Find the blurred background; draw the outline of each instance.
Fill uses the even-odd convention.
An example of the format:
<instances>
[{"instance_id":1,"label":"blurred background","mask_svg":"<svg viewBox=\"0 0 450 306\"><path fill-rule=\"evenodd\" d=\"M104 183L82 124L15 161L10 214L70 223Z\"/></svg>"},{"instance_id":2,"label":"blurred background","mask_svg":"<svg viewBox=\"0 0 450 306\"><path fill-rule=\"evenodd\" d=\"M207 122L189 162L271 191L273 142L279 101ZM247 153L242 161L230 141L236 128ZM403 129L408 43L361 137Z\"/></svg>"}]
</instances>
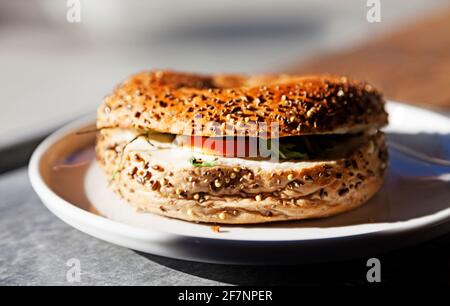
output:
<instances>
[{"instance_id":1,"label":"blurred background","mask_svg":"<svg viewBox=\"0 0 450 306\"><path fill-rule=\"evenodd\" d=\"M381 23L369 23L366 18L368 9L366 0L327 1L321 0L238 1L178 0L167 1L111 0L80 0L80 23L68 23L66 14L75 1L55 0L0 0L0 121L0 148L8 148L24 141L42 136L63 123L87 113L93 113L104 95L128 75L146 69L165 68L203 72L242 72L247 73L281 71L294 72L337 71L376 81L376 85L388 87L388 97L397 98L395 90L389 90L390 81L375 77L392 75L389 71L372 69L370 56L354 63L348 60L367 53L372 47L368 45L354 56L350 53L371 41L377 41L378 37L406 28L427 17L449 9L449 0L397 0L381 1ZM371 58L381 67L390 53L386 51L380 59L379 52ZM416 52L407 46L402 52L408 54ZM339 66L339 56L343 56L345 67ZM330 61L330 54L340 54L346 52ZM390 62L398 63L400 59L391 56ZM426 50L429 59L434 57L432 51ZM385 49L392 44L388 41L384 41ZM449 54L448 48L442 52Z\"/></svg>"}]
</instances>

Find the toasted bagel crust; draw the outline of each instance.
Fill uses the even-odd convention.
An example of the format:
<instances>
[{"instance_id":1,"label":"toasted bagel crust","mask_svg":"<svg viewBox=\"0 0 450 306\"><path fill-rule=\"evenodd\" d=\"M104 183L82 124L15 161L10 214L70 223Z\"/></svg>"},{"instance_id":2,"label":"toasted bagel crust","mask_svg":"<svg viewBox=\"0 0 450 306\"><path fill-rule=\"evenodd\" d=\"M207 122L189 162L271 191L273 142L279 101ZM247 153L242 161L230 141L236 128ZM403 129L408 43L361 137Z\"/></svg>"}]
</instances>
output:
<instances>
[{"instance_id":1,"label":"toasted bagel crust","mask_svg":"<svg viewBox=\"0 0 450 306\"><path fill-rule=\"evenodd\" d=\"M277 75L252 76L234 75L199 75L167 71L151 71L137 74L131 77L118 86L110 95L105 98L98 110L97 123L98 128L112 127L133 128L140 130L153 130L163 133L204 136L231 136L242 135L271 138L322 133L345 133L370 128L377 128L387 124L387 114L384 109L384 100L379 92L369 83L351 80L346 77L326 75L301 76Z\"/></svg>"}]
</instances>

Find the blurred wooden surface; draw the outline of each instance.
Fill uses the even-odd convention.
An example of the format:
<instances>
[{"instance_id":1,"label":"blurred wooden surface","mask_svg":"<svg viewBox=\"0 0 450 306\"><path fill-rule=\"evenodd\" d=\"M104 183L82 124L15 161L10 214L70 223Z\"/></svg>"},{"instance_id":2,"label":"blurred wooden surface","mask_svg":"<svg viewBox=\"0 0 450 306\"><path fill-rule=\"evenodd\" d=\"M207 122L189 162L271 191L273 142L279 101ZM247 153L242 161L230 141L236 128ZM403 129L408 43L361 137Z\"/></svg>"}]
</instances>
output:
<instances>
[{"instance_id":1,"label":"blurred wooden surface","mask_svg":"<svg viewBox=\"0 0 450 306\"><path fill-rule=\"evenodd\" d=\"M381 89L389 99L417 104L450 112L450 7L433 15L430 15L419 21L405 26L400 29L369 41L365 44L338 54L325 54L294 68L294 72L305 73L325 72L342 74L369 81Z\"/></svg>"}]
</instances>

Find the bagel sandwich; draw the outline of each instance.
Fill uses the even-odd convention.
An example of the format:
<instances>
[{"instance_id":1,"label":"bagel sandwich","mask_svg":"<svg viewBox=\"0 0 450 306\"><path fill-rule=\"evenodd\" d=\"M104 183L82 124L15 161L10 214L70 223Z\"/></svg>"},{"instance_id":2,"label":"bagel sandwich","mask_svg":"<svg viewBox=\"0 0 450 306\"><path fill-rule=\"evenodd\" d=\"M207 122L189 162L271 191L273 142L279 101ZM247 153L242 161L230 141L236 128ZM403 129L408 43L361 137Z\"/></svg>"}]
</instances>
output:
<instances>
[{"instance_id":1,"label":"bagel sandwich","mask_svg":"<svg viewBox=\"0 0 450 306\"><path fill-rule=\"evenodd\" d=\"M97 112L96 158L113 190L138 212L147 212L189 221L225 224L245 224L327 217L353 209L368 201L381 188L388 159L384 136L380 130L388 121L384 100L380 92L368 83L332 75L295 76L291 75L200 75L168 71L150 71L136 74L117 86L111 94L105 97Z\"/></svg>"}]
</instances>

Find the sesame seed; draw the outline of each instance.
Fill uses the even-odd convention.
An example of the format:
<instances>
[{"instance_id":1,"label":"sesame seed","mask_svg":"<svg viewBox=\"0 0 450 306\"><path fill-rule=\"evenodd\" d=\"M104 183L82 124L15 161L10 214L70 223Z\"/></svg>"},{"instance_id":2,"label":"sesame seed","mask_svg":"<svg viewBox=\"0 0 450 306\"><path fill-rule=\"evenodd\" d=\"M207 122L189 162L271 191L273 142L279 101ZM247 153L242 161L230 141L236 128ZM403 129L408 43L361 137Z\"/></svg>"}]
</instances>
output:
<instances>
[{"instance_id":1,"label":"sesame seed","mask_svg":"<svg viewBox=\"0 0 450 306\"><path fill-rule=\"evenodd\" d=\"M233 170L235 172L239 172L240 170L240 168L236 167L234 167Z\"/></svg>"},{"instance_id":2,"label":"sesame seed","mask_svg":"<svg viewBox=\"0 0 450 306\"><path fill-rule=\"evenodd\" d=\"M153 169L157 171L161 171L160 172L164 171L164 168L159 165L155 165L151 167L153 168Z\"/></svg>"},{"instance_id":3,"label":"sesame seed","mask_svg":"<svg viewBox=\"0 0 450 306\"><path fill-rule=\"evenodd\" d=\"M294 179L294 175L293 174L289 174L287 178L289 179L287 180L291 180L290 181Z\"/></svg>"},{"instance_id":4,"label":"sesame seed","mask_svg":"<svg viewBox=\"0 0 450 306\"><path fill-rule=\"evenodd\" d=\"M199 200L200 198L199 194L194 194L193 196L194 200Z\"/></svg>"},{"instance_id":5,"label":"sesame seed","mask_svg":"<svg viewBox=\"0 0 450 306\"><path fill-rule=\"evenodd\" d=\"M344 95L344 91L341 89L337 92L337 96L341 97L342 96Z\"/></svg>"},{"instance_id":6,"label":"sesame seed","mask_svg":"<svg viewBox=\"0 0 450 306\"><path fill-rule=\"evenodd\" d=\"M224 212L222 212L218 215L219 219L224 220L226 217L226 213Z\"/></svg>"},{"instance_id":7,"label":"sesame seed","mask_svg":"<svg viewBox=\"0 0 450 306\"><path fill-rule=\"evenodd\" d=\"M215 187L219 188L223 185L222 184L219 180L215 180L214 184L215 186Z\"/></svg>"},{"instance_id":8,"label":"sesame seed","mask_svg":"<svg viewBox=\"0 0 450 306\"><path fill-rule=\"evenodd\" d=\"M261 195L257 195L255 198L256 201L258 202L262 200L262 196Z\"/></svg>"},{"instance_id":9,"label":"sesame seed","mask_svg":"<svg viewBox=\"0 0 450 306\"><path fill-rule=\"evenodd\" d=\"M158 181L154 181L156 182L153 182L151 186L153 191L159 190L161 186L160 182Z\"/></svg>"},{"instance_id":10,"label":"sesame seed","mask_svg":"<svg viewBox=\"0 0 450 306\"><path fill-rule=\"evenodd\" d=\"M230 182L230 178L225 178L225 183L229 183Z\"/></svg>"},{"instance_id":11,"label":"sesame seed","mask_svg":"<svg viewBox=\"0 0 450 306\"><path fill-rule=\"evenodd\" d=\"M370 140L369 145L367 150L368 154L373 154L375 149L374 143L375 142L371 141Z\"/></svg>"},{"instance_id":12,"label":"sesame seed","mask_svg":"<svg viewBox=\"0 0 450 306\"><path fill-rule=\"evenodd\" d=\"M230 175L231 180L232 179L235 179L236 177L236 173L232 172Z\"/></svg>"}]
</instances>

